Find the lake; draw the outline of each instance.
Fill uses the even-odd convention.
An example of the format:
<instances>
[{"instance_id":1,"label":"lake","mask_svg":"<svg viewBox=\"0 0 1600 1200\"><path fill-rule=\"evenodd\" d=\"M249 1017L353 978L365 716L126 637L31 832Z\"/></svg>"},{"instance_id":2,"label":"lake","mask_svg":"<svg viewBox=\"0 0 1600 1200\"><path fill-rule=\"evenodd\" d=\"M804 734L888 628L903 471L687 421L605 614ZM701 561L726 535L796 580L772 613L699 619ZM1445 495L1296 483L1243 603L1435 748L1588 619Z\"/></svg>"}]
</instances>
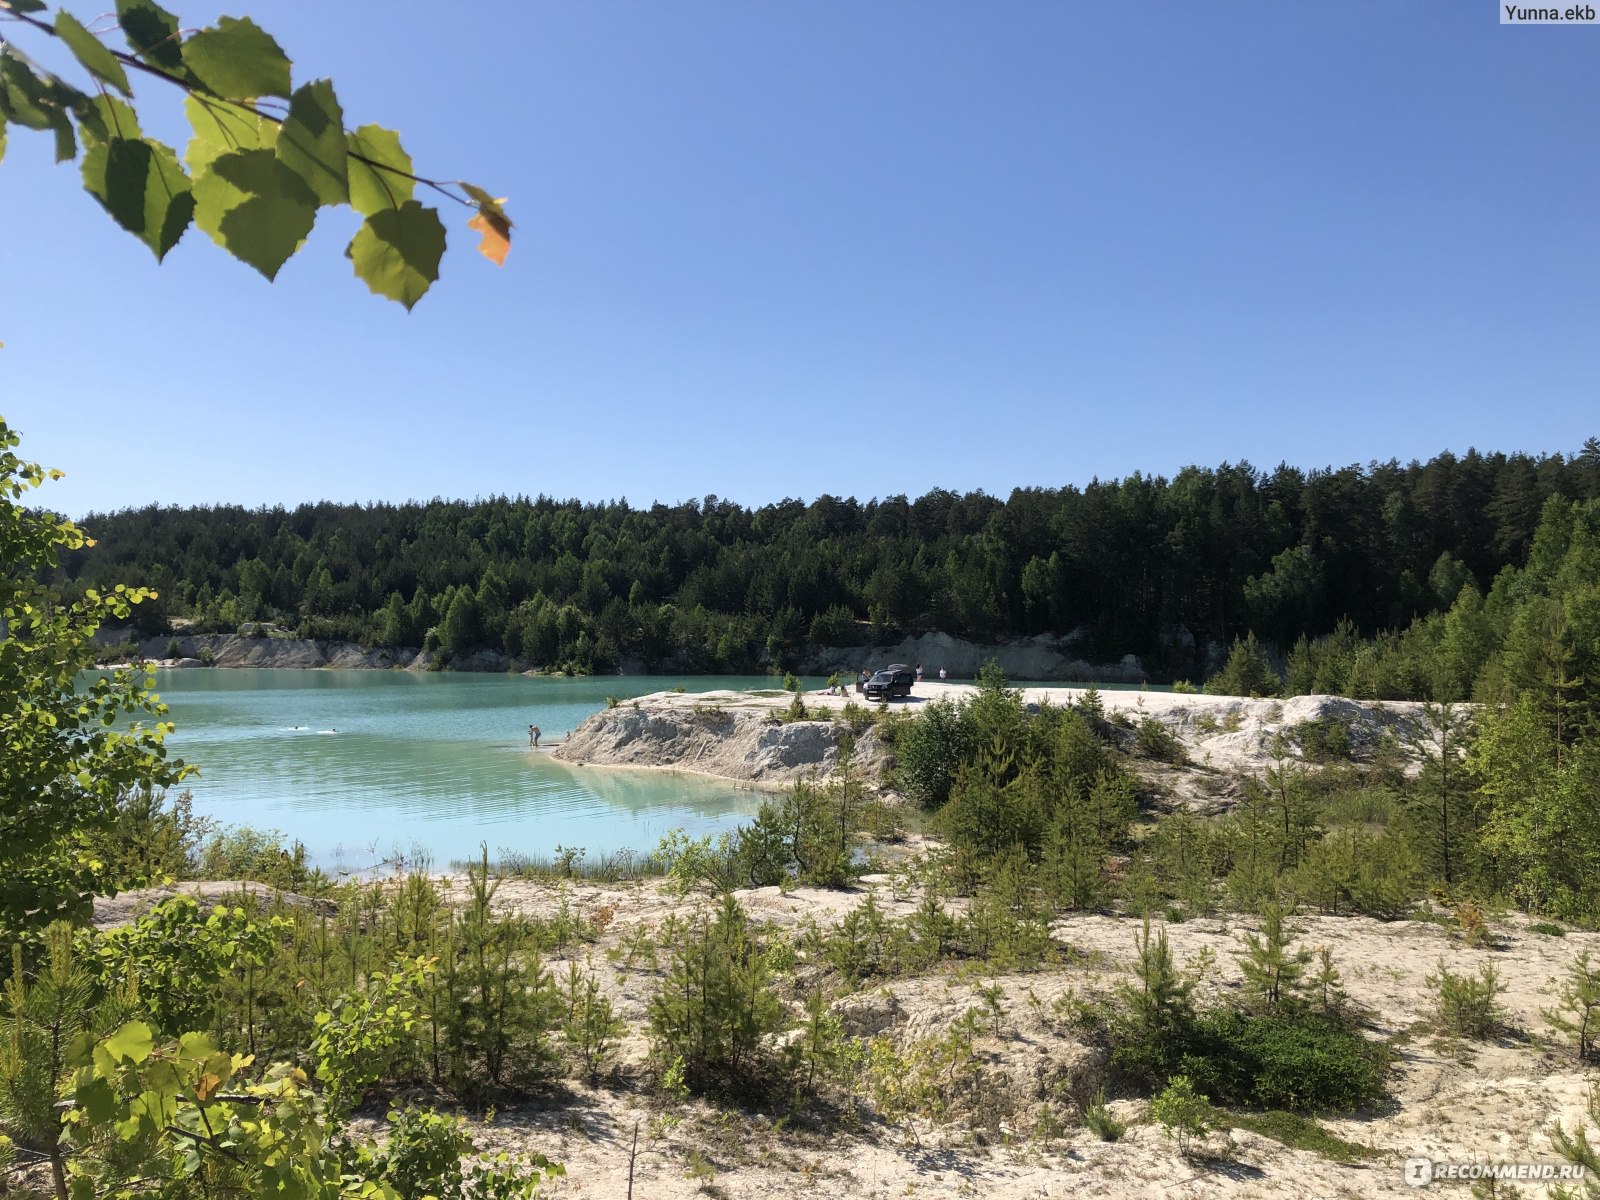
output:
<instances>
[{"instance_id":1,"label":"lake","mask_svg":"<svg viewBox=\"0 0 1600 1200\"><path fill-rule=\"evenodd\" d=\"M327 869L360 870L399 854L440 868L477 856L481 842L491 851L550 855L557 845L585 847L591 859L618 849L650 850L672 828L698 835L731 828L759 808L761 794L693 775L566 766L528 747L527 725L538 724L545 743L556 741L614 696L629 698L680 686L690 691L776 686L770 677L547 677L382 671L185 669L157 672L157 689L177 726L167 745L202 772L186 782L197 813L231 824L273 829L304 843L313 862Z\"/></svg>"}]
</instances>

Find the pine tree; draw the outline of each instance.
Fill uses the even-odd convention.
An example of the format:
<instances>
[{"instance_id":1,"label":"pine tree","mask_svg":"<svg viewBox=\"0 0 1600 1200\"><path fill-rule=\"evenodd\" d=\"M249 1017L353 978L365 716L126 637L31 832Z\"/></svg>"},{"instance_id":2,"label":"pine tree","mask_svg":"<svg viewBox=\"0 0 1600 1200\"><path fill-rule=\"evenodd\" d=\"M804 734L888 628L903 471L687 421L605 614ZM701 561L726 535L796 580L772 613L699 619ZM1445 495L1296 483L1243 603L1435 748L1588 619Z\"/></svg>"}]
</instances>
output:
<instances>
[{"instance_id":1,"label":"pine tree","mask_svg":"<svg viewBox=\"0 0 1600 1200\"><path fill-rule=\"evenodd\" d=\"M1600 966L1592 962L1587 951L1581 951L1574 962L1564 985L1558 1005L1541 1013L1552 1027L1572 1037L1576 1044L1577 1056L1580 1064L1592 1058L1600 1059Z\"/></svg>"},{"instance_id":2,"label":"pine tree","mask_svg":"<svg viewBox=\"0 0 1600 1200\"><path fill-rule=\"evenodd\" d=\"M1406 741L1421 759L1422 770L1405 797L1417 856L1449 890L1468 874L1468 857L1475 841L1476 817L1472 802L1473 791L1464 761L1464 751L1470 732L1470 712L1453 704L1425 704Z\"/></svg>"},{"instance_id":3,"label":"pine tree","mask_svg":"<svg viewBox=\"0 0 1600 1200\"><path fill-rule=\"evenodd\" d=\"M1151 1043L1161 1045L1192 1017L1190 998L1194 983L1177 970L1164 927L1152 935L1151 922L1148 915L1135 939L1137 958L1135 969L1137 984L1120 986L1119 993L1133 1020L1136 1032Z\"/></svg>"},{"instance_id":4,"label":"pine tree","mask_svg":"<svg viewBox=\"0 0 1600 1200\"><path fill-rule=\"evenodd\" d=\"M690 1080L699 1086L719 1077L732 1078L749 1073L764 1039L786 1025L786 1012L772 985L766 958L759 950L745 914L734 896L725 894L714 920L699 914L675 949L665 977L648 1010L655 1059L667 1065L681 1057Z\"/></svg>"},{"instance_id":5,"label":"pine tree","mask_svg":"<svg viewBox=\"0 0 1600 1200\"><path fill-rule=\"evenodd\" d=\"M1261 933L1245 935L1246 953L1238 957L1245 979L1246 992L1266 1009L1297 999L1306 968L1313 958L1312 950L1302 947L1290 950L1290 943L1300 932L1289 925L1287 909L1274 901L1264 907Z\"/></svg>"}]
</instances>

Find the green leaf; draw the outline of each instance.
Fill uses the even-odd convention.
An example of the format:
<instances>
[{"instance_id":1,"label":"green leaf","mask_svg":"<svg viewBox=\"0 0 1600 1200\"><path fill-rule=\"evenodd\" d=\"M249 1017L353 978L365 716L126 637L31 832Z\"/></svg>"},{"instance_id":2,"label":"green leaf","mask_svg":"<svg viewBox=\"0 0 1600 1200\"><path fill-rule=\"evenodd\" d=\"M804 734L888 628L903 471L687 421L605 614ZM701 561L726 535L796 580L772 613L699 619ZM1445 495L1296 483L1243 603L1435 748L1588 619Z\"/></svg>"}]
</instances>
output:
<instances>
[{"instance_id":1,"label":"green leaf","mask_svg":"<svg viewBox=\"0 0 1600 1200\"><path fill-rule=\"evenodd\" d=\"M143 1062L150 1054L153 1048L153 1035L149 1026L139 1021L133 1021L125 1024L107 1039L104 1044L107 1051L117 1059L129 1059L136 1063Z\"/></svg>"},{"instance_id":2,"label":"green leaf","mask_svg":"<svg viewBox=\"0 0 1600 1200\"><path fill-rule=\"evenodd\" d=\"M117 11L122 29L131 49L141 58L172 73L185 75L181 44L178 34L179 24L176 17L151 0L118 0Z\"/></svg>"},{"instance_id":3,"label":"green leaf","mask_svg":"<svg viewBox=\"0 0 1600 1200\"><path fill-rule=\"evenodd\" d=\"M8 0L8 5L11 11L17 13L29 13L43 11L47 6L44 0Z\"/></svg>"},{"instance_id":4,"label":"green leaf","mask_svg":"<svg viewBox=\"0 0 1600 1200\"><path fill-rule=\"evenodd\" d=\"M397 208L413 197L412 160L402 147L397 133L369 123L348 136L348 150L351 157L348 162L350 201L353 207L365 217L384 209ZM358 160L357 154L370 162Z\"/></svg>"},{"instance_id":5,"label":"green leaf","mask_svg":"<svg viewBox=\"0 0 1600 1200\"><path fill-rule=\"evenodd\" d=\"M0 41L0 110L9 120L35 130L54 130L57 162L66 161L76 155L76 142L68 110L88 106L89 100L86 94L55 79L42 80L22 61L6 51L4 43Z\"/></svg>"},{"instance_id":6,"label":"green leaf","mask_svg":"<svg viewBox=\"0 0 1600 1200\"><path fill-rule=\"evenodd\" d=\"M124 68L107 47L76 18L63 9L56 14L55 25L56 33L72 52L82 66L92 75L115 88L125 96L131 95L131 89Z\"/></svg>"},{"instance_id":7,"label":"green leaf","mask_svg":"<svg viewBox=\"0 0 1600 1200\"><path fill-rule=\"evenodd\" d=\"M196 224L231 254L254 267L270 280L307 237L315 221L316 199L299 175L283 165L272 151L248 150L221 154L203 171L197 173L193 185Z\"/></svg>"},{"instance_id":8,"label":"green leaf","mask_svg":"<svg viewBox=\"0 0 1600 1200\"><path fill-rule=\"evenodd\" d=\"M319 80L301 86L293 94L288 115L279 131L276 150L280 162L301 176L322 205L334 205L349 202L350 196L347 168L347 149L342 112L330 80Z\"/></svg>"},{"instance_id":9,"label":"green leaf","mask_svg":"<svg viewBox=\"0 0 1600 1200\"><path fill-rule=\"evenodd\" d=\"M116 137L137 139L143 136L136 111L129 105L103 92L77 108L75 112L79 123L79 131L87 145L95 141L107 142Z\"/></svg>"},{"instance_id":10,"label":"green leaf","mask_svg":"<svg viewBox=\"0 0 1600 1200\"><path fill-rule=\"evenodd\" d=\"M51 128L54 121L52 113L53 106L43 82L20 60L0 50L0 89L6 114L10 120L27 128L41 131Z\"/></svg>"},{"instance_id":11,"label":"green leaf","mask_svg":"<svg viewBox=\"0 0 1600 1200\"><path fill-rule=\"evenodd\" d=\"M203 1060L216 1053L216 1048L209 1035L197 1032L182 1034L179 1040L179 1054L185 1058Z\"/></svg>"},{"instance_id":12,"label":"green leaf","mask_svg":"<svg viewBox=\"0 0 1600 1200\"><path fill-rule=\"evenodd\" d=\"M228 99L245 100L265 96L289 97L291 89L291 62L276 41L248 18L221 17L217 26L201 30L183 43L182 54L185 64L203 86L217 96Z\"/></svg>"},{"instance_id":13,"label":"green leaf","mask_svg":"<svg viewBox=\"0 0 1600 1200\"><path fill-rule=\"evenodd\" d=\"M76 142L72 126L66 115L58 110L52 126L55 136L55 160L57 164L73 159L77 152Z\"/></svg>"},{"instance_id":14,"label":"green leaf","mask_svg":"<svg viewBox=\"0 0 1600 1200\"><path fill-rule=\"evenodd\" d=\"M66 1065L70 1067L83 1067L90 1064L97 1038L92 1032L83 1031L73 1036L68 1042L64 1058Z\"/></svg>"},{"instance_id":15,"label":"green leaf","mask_svg":"<svg viewBox=\"0 0 1600 1200\"><path fill-rule=\"evenodd\" d=\"M189 223L195 206L189 179L180 166L173 150L151 139L113 138L107 143L93 143L85 153L82 169L86 189L97 198L116 222L147 244L159 261L178 242Z\"/></svg>"},{"instance_id":16,"label":"green leaf","mask_svg":"<svg viewBox=\"0 0 1600 1200\"><path fill-rule=\"evenodd\" d=\"M358 276L376 293L401 302L409 311L438 277L438 265L446 246L445 229L436 211L410 199L398 208L381 210L368 216L347 250Z\"/></svg>"},{"instance_id":17,"label":"green leaf","mask_svg":"<svg viewBox=\"0 0 1600 1200\"><path fill-rule=\"evenodd\" d=\"M276 144L277 126L264 120L252 111L227 102L210 100L190 95L185 102L185 112L194 133L185 152L185 160L191 172L196 175L221 154L241 150L270 149Z\"/></svg>"},{"instance_id":18,"label":"green leaf","mask_svg":"<svg viewBox=\"0 0 1600 1200\"><path fill-rule=\"evenodd\" d=\"M91 1123L96 1125L108 1122L117 1114L117 1094L106 1079L95 1078L79 1087L76 1092L76 1103L83 1109Z\"/></svg>"},{"instance_id":19,"label":"green leaf","mask_svg":"<svg viewBox=\"0 0 1600 1200\"><path fill-rule=\"evenodd\" d=\"M0 161L3 161L7 142L6 122L3 114L0 114Z\"/></svg>"}]
</instances>

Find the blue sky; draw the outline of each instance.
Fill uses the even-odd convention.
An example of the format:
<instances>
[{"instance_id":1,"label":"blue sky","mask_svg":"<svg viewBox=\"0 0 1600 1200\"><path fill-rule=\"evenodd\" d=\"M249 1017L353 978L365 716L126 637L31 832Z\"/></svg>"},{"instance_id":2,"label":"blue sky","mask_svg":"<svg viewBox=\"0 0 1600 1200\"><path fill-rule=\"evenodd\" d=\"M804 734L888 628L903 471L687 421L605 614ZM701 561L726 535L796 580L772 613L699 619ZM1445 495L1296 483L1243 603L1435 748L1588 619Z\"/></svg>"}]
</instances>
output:
<instances>
[{"instance_id":1,"label":"blue sky","mask_svg":"<svg viewBox=\"0 0 1600 1200\"><path fill-rule=\"evenodd\" d=\"M341 255L356 218L325 209L308 244L271 285L192 230L161 267L81 190L74 166L51 167L47 139L14 129L0 176L0 414L25 435L24 452L69 474L44 497L70 513L148 503L279 503L521 493L668 502L713 493L756 505L783 497L1049 486L1227 460L1322 466L1477 448L1569 452L1600 431L1600 162L1593 128L1600 27L1501 27L1488 0L1304 3L1189 0L1134 4L941 2L481 3L472 7L359 0L200 10L170 3L188 26L251 12L296 59L296 80L332 76L349 121L398 128L421 173L469 179L509 198L518 236L504 270L484 262L456 212L441 281L411 314L366 292ZM182 146L178 99L152 80L139 86L146 129Z\"/></svg>"}]
</instances>

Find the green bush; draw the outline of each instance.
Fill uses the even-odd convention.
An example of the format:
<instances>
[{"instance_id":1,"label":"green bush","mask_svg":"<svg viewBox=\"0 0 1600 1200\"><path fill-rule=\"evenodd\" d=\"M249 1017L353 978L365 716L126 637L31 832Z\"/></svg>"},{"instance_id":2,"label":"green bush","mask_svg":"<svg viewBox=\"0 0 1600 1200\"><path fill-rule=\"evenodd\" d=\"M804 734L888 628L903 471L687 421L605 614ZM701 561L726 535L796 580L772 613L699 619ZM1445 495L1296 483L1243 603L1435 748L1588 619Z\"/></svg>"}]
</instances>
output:
<instances>
[{"instance_id":1,"label":"green bush","mask_svg":"<svg viewBox=\"0 0 1600 1200\"><path fill-rule=\"evenodd\" d=\"M1388 1053L1331 1015L1301 1010L1249 1014L1218 1008L1179 1023L1160 1039L1138 1035L1126 1026L1114 1032L1112 1067L1137 1086L1152 1087L1169 1074L1183 1073L1216 1102L1229 1105L1309 1113L1363 1111L1383 1099Z\"/></svg>"},{"instance_id":2,"label":"green bush","mask_svg":"<svg viewBox=\"0 0 1600 1200\"><path fill-rule=\"evenodd\" d=\"M1322 763L1348 761L1352 756L1352 744L1349 725L1338 718L1329 716L1310 720L1298 725L1291 731L1300 748L1302 755L1310 761Z\"/></svg>"},{"instance_id":3,"label":"green bush","mask_svg":"<svg viewBox=\"0 0 1600 1200\"><path fill-rule=\"evenodd\" d=\"M1083 1111L1083 1122L1101 1141L1116 1142L1126 1131L1126 1124L1116 1119L1111 1113L1107 1104L1104 1090L1100 1089Z\"/></svg>"},{"instance_id":4,"label":"green bush","mask_svg":"<svg viewBox=\"0 0 1600 1200\"><path fill-rule=\"evenodd\" d=\"M321 890L328 884L321 872L309 865L305 845L300 842L286 843L281 832L259 830L246 826L227 828L212 834L195 855L192 877L213 880L250 880L285 889L300 890Z\"/></svg>"},{"instance_id":5,"label":"green bush","mask_svg":"<svg viewBox=\"0 0 1600 1200\"><path fill-rule=\"evenodd\" d=\"M1136 727L1135 743L1137 751L1142 757L1178 765L1188 762L1188 755L1182 743L1164 724L1154 717L1145 717Z\"/></svg>"},{"instance_id":6,"label":"green bush","mask_svg":"<svg viewBox=\"0 0 1600 1200\"><path fill-rule=\"evenodd\" d=\"M1478 1040L1493 1037L1502 1027L1505 1014L1497 999L1503 987L1494 966L1486 964L1477 977L1452 973L1442 958L1438 964L1438 974L1427 976L1425 982L1434 992L1437 1020L1442 1031L1455 1036Z\"/></svg>"},{"instance_id":7,"label":"green bush","mask_svg":"<svg viewBox=\"0 0 1600 1200\"><path fill-rule=\"evenodd\" d=\"M1333 1017L1318 1013L1244 1015L1223 1010L1205 1015L1194 1047L1180 1059L1186 1070L1197 1069L1210 1094L1220 1102L1295 1112L1351 1112L1369 1108L1383 1098L1388 1053Z\"/></svg>"},{"instance_id":8,"label":"green bush","mask_svg":"<svg viewBox=\"0 0 1600 1200\"><path fill-rule=\"evenodd\" d=\"M747 1088L760 1082L767 1039L788 1024L786 1011L772 985L769 965L743 910L732 895L725 895L715 917L697 916L673 950L666 975L648 1008L653 1057L664 1068L681 1060L687 1082L694 1088Z\"/></svg>"},{"instance_id":9,"label":"green bush","mask_svg":"<svg viewBox=\"0 0 1600 1200\"><path fill-rule=\"evenodd\" d=\"M1306 1150L1334 1162L1353 1163L1375 1156L1372 1148L1337 1137L1311 1118L1278 1110L1257 1113L1236 1112L1229 1115L1233 1127L1271 1138L1290 1148Z\"/></svg>"},{"instance_id":10,"label":"green bush","mask_svg":"<svg viewBox=\"0 0 1600 1200\"><path fill-rule=\"evenodd\" d=\"M978 747L978 732L969 707L940 698L923 705L916 718L901 728L895 741L896 779L899 787L910 798L925 808L938 809L946 803L962 766L975 758Z\"/></svg>"},{"instance_id":11,"label":"green bush","mask_svg":"<svg viewBox=\"0 0 1600 1200\"><path fill-rule=\"evenodd\" d=\"M1181 1154L1188 1158L1195 1148L1194 1142L1219 1126L1219 1117L1206 1096L1196 1091L1191 1080L1187 1076L1179 1075L1171 1078L1162 1092L1151 1101L1150 1118L1160 1123L1166 1136L1176 1139Z\"/></svg>"}]
</instances>

